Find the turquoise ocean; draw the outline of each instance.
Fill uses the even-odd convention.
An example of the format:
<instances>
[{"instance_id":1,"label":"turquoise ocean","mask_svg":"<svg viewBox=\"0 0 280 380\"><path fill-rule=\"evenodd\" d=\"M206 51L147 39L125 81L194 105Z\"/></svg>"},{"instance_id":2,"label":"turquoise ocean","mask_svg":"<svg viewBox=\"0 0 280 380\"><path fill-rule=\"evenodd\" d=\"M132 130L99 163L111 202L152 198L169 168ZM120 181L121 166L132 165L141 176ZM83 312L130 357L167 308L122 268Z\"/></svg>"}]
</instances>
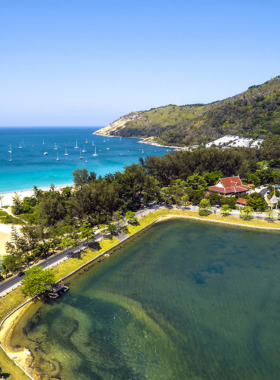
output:
<instances>
[{"instance_id":1,"label":"turquoise ocean","mask_svg":"<svg viewBox=\"0 0 280 380\"><path fill-rule=\"evenodd\" d=\"M51 184L58 185L72 184L72 172L78 168L86 168L100 175L122 171L125 166L134 163L138 163L140 157L144 157L148 155L163 155L168 149L138 143L139 139L118 138L98 136L92 133L102 127L0 127L0 193L29 189L35 185L39 187L45 187ZM94 158L95 146L98 156ZM67 149L68 156L65 156L65 149ZM75 150L76 142L79 148ZM84 159L79 159L81 154ZM87 151L81 153L81 149ZM55 150L55 143L58 149ZM11 143L11 153L9 153ZM48 151L48 155L43 154Z\"/></svg>"}]
</instances>

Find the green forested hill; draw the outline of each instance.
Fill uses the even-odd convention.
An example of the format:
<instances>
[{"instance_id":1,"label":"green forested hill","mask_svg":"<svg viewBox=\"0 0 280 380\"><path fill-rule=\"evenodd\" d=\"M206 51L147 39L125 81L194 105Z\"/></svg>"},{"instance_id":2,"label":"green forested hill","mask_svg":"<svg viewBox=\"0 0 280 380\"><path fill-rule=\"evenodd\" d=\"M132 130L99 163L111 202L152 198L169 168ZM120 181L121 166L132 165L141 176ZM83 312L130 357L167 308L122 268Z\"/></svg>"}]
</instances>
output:
<instances>
[{"instance_id":1,"label":"green forested hill","mask_svg":"<svg viewBox=\"0 0 280 380\"><path fill-rule=\"evenodd\" d=\"M96 133L101 134L112 135L126 137L142 137L151 139L162 144L177 145L183 145L187 146L196 143L207 142L220 137L226 134L236 134L245 137L259 138L266 137L271 134L280 134L280 75L258 86L252 86L245 92L230 98L205 105L201 104L178 106L170 105L145 111L133 112L119 119Z\"/></svg>"}]
</instances>

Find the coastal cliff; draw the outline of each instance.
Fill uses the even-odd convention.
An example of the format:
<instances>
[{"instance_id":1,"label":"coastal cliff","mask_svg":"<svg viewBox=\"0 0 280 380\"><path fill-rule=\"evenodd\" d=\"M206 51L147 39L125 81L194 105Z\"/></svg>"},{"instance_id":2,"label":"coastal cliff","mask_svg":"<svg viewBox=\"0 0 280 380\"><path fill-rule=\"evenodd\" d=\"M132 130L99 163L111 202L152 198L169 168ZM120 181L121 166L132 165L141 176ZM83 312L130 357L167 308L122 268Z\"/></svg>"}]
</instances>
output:
<instances>
[{"instance_id":1,"label":"coastal cliff","mask_svg":"<svg viewBox=\"0 0 280 380\"><path fill-rule=\"evenodd\" d=\"M132 112L122 117L94 133L100 135L126 137L134 137L141 138L164 145L188 146L194 144L206 143L227 134L232 134L255 139L260 138L265 138L270 134L280 134L280 75L268 81L261 85L250 86L247 91L230 98L208 104L199 104L178 106L174 105L170 105L151 109L147 111Z\"/></svg>"}]
</instances>

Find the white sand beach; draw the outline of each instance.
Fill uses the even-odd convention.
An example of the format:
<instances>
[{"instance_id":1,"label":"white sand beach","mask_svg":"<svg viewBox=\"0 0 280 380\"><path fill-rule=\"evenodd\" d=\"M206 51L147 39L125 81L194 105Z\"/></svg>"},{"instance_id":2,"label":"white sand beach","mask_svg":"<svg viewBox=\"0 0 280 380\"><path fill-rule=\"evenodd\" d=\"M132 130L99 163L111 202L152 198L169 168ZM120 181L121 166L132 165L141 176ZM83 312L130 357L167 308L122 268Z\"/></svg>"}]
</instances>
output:
<instances>
[{"instance_id":1,"label":"white sand beach","mask_svg":"<svg viewBox=\"0 0 280 380\"><path fill-rule=\"evenodd\" d=\"M6 193L4 193L0 194L0 195L4 197L2 199L2 203L0 200L0 206L11 206L13 203L13 198L17 192L18 196L19 194L20 199L34 195L34 192L33 187L32 189L22 190ZM5 249L5 244L10 238L11 230L12 226L9 224L4 224L0 223L0 256L2 256L6 254ZM56 186L56 189L59 190L67 186L72 186L72 184L68 185L64 185ZM49 189L49 187L44 187L40 189L45 191ZM17 230L21 228L21 226L16 226ZM2 209L5 211L9 213L9 210L5 209Z\"/></svg>"}]
</instances>

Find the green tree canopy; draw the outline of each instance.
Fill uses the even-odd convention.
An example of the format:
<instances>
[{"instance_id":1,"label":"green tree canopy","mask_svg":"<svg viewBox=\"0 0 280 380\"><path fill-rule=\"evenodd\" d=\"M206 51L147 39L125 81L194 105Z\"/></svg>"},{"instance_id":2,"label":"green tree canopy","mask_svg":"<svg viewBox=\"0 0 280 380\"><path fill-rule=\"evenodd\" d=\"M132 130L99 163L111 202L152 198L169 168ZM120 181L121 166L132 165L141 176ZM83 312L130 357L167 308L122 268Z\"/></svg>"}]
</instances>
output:
<instances>
[{"instance_id":1,"label":"green tree canopy","mask_svg":"<svg viewBox=\"0 0 280 380\"><path fill-rule=\"evenodd\" d=\"M127 211L125 215L126 218L130 224L137 224L138 222L138 218L136 216L135 212L129 211Z\"/></svg>"},{"instance_id":2,"label":"green tree canopy","mask_svg":"<svg viewBox=\"0 0 280 380\"><path fill-rule=\"evenodd\" d=\"M262 195L258 193L252 193L251 195L247 197L247 205L251 207L255 211L263 211L267 209L267 204Z\"/></svg>"},{"instance_id":3,"label":"green tree canopy","mask_svg":"<svg viewBox=\"0 0 280 380\"><path fill-rule=\"evenodd\" d=\"M240 213L240 218L245 219L243 220L247 220L251 218L252 218L254 211L254 209L253 208L249 206L244 206L246 207L241 208Z\"/></svg>"},{"instance_id":4,"label":"green tree canopy","mask_svg":"<svg viewBox=\"0 0 280 380\"><path fill-rule=\"evenodd\" d=\"M22 288L21 288L23 293L29 296L34 296L44 292L49 289L51 285L55 284L55 275L52 269L46 269L44 270L41 266L37 267L33 267L26 271L27 276L22 280Z\"/></svg>"},{"instance_id":5,"label":"green tree canopy","mask_svg":"<svg viewBox=\"0 0 280 380\"><path fill-rule=\"evenodd\" d=\"M195 173L187 178L187 186L194 190L202 190L202 191L207 189L207 183L205 179L201 176L199 174Z\"/></svg>"},{"instance_id":6,"label":"green tree canopy","mask_svg":"<svg viewBox=\"0 0 280 380\"><path fill-rule=\"evenodd\" d=\"M79 187L83 186L83 185L88 183L89 181L89 175L88 170L84 168L85 169L77 169L72 173L73 177L73 181L76 186Z\"/></svg>"},{"instance_id":7,"label":"green tree canopy","mask_svg":"<svg viewBox=\"0 0 280 380\"><path fill-rule=\"evenodd\" d=\"M86 239L88 245L90 240L94 240L95 236L93 232L93 229L90 223L88 222L84 222L80 228L81 229L79 229L81 233L81 237Z\"/></svg>"},{"instance_id":8,"label":"green tree canopy","mask_svg":"<svg viewBox=\"0 0 280 380\"><path fill-rule=\"evenodd\" d=\"M232 213L232 209L226 204L222 206L221 209L220 209L223 216L228 216L231 211Z\"/></svg>"}]
</instances>

